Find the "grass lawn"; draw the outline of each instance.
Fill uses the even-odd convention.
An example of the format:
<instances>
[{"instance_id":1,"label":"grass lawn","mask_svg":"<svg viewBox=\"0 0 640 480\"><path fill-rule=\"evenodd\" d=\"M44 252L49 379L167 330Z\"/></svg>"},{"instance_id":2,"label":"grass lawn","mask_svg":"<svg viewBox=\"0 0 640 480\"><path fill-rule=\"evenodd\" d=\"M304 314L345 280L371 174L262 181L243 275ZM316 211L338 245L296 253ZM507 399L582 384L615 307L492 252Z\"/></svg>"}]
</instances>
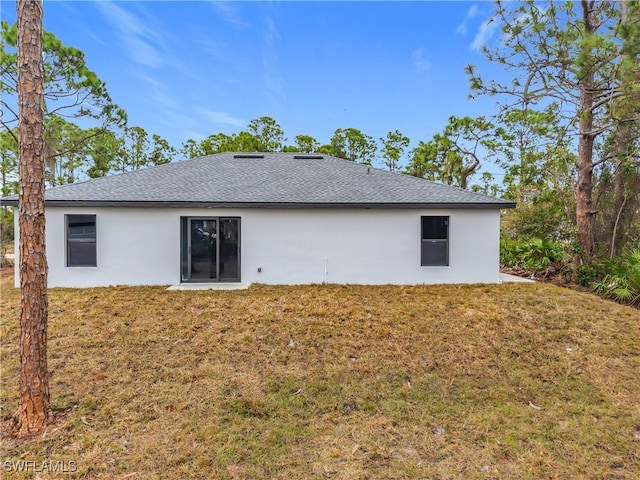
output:
<instances>
[{"instance_id":1,"label":"grass lawn","mask_svg":"<svg viewBox=\"0 0 640 480\"><path fill-rule=\"evenodd\" d=\"M357 286L253 287L245 291L166 291L162 288L55 289L50 291L49 354L52 402L57 421L40 440L22 443L3 437L0 458L5 478L179 479L192 478L243 479L285 478L290 479L640 479L640 312L590 295L539 283L481 286L361 287ZM4 421L17 409L19 293L6 278L0 287L2 351L0 413ZM75 473L7 473L11 466L32 460L41 468L43 460L74 466Z\"/></svg>"}]
</instances>

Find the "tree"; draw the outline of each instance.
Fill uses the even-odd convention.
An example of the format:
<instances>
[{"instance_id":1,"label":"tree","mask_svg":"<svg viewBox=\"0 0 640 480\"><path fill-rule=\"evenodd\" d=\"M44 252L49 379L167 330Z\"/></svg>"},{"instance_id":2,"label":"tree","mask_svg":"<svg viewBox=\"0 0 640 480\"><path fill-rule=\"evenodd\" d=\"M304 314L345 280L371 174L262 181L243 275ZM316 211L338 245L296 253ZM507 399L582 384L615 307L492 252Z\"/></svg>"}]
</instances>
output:
<instances>
[{"instance_id":1,"label":"tree","mask_svg":"<svg viewBox=\"0 0 640 480\"><path fill-rule=\"evenodd\" d=\"M264 116L250 121L247 129L231 135L220 133L211 134L200 142L190 139L183 143L181 151L185 157L192 158L226 152L274 152L283 150L282 144L286 140L279 124L270 117Z\"/></svg>"},{"instance_id":2,"label":"tree","mask_svg":"<svg viewBox=\"0 0 640 480\"><path fill-rule=\"evenodd\" d=\"M402 134L397 130L388 132L386 138L379 138L383 145L382 151L383 163L391 172L396 171L398 167L398 163L404 152L409 145L410 139Z\"/></svg>"},{"instance_id":3,"label":"tree","mask_svg":"<svg viewBox=\"0 0 640 480\"><path fill-rule=\"evenodd\" d=\"M277 151L272 149L273 145L269 146L264 143L264 139L262 139L250 132L242 131L237 134L232 135L229 145L229 150L224 151L251 152L268 152Z\"/></svg>"},{"instance_id":4,"label":"tree","mask_svg":"<svg viewBox=\"0 0 640 480\"><path fill-rule=\"evenodd\" d=\"M206 155L202 146L202 143L190 138L183 142L182 146L180 150L180 154L184 157L188 159L200 157Z\"/></svg>"},{"instance_id":5,"label":"tree","mask_svg":"<svg viewBox=\"0 0 640 480\"><path fill-rule=\"evenodd\" d=\"M210 135L198 144L193 146L193 152L198 154L194 156L199 156L208 155L226 152L250 152L263 151L261 141L254 135L246 131L243 131L230 135L222 133L218 133Z\"/></svg>"},{"instance_id":6,"label":"tree","mask_svg":"<svg viewBox=\"0 0 640 480\"><path fill-rule=\"evenodd\" d=\"M512 108L502 111L495 120L503 130L503 142L499 143L498 165L504 169L503 186L503 197L517 201L518 209L507 212L503 218L503 233L511 238L522 237L540 237L568 241L574 237L573 231L572 212L575 208L573 189L575 172L575 156L571 151L566 132L566 127L561 124L557 105L553 103L542 110Z\"/></svg>"},{"instance_id":7,"label":"tree","mask_svg":"<svg viewBox=\"0 0 640 480\"><path fill-rule=\"evenodd\" d=\"M18 209L20 236L21 343L20 396L18 409L13 419L14 434L21 437L40 434L52 419L49 390L49 380L47 366L47 323L48 317L47 272L48 268L45 251L45 225L44 202L45 179L44 172L45 155L44 88L44 71L42 49L42 0L17 0L18 15L17 38L18 52L17 69L18 102L19 114L18 133L20 157Z\"/></svg>"},{"instance_id":8,"label":"tree","mask_svg":"<svg viewBox=\"0 0 640 480\"><path fill-rule=\"evenodd\" d=\"M67 182L69 177L61 177L52 172L63 170L73 171L73 180L78 176L77 167L70 165L85 157L84 147L91 137L100 135L110 127L123 127L126 123L126 113L112 102L105 85L86 64L83 52L73 47L66 46L52 33L43 31L42 47L44 58L44 88L45 114L47 118L46 145L53 145L57 147L47 149L47 176L53 185ZM14 104L18 88L17 43L17 25L0 22L0 35L2 39L0 43L0 104L2 108L0 123L18 144L18 138L13 132L18 120L17 108ZM94 128L76 129L73 140L69 137L71 120L83 119L83 124L91 120L94 124Z\"/></svg>"},{"instance_id":9,"label":"tree","mask_svg":"<svg viewBox=\"0 0 640 480\"><path fill-rule=\"evenodd\" d=\"M483 157L493 156L498 147L502 133L502 129L496 129L491 122L482 117L475 118L465 117L460 118L452 116L442 133L434 135L430 141L426 142L420 141L418 146L413 151L406 173L431 180L437 180L449 185L454 185L465 189L469 188L469 180L479 171Z\"/></svg>"},{"instance_id":10,"label":"tree","mask_svg":"<svg viewBox=\"0 0 640 480\"><path fill-rule=\"evenodd\" d=\"M119 159L123 156L124 139L111 131L106 130L94 135L89 131L89 138L85 149L86 155L86 160L85 164L87 177L96 178L107 175L109 172L118 168Z\"/></svg>"},{"instance_id":11,"label":"tree","mask_svg":"<svg viewBox=\"0 0 640 480\"><path fill-rule=\"evenodd\" d=\"M602 155L611 157L612 161L604 164L596 176L594 187L596 207L600 213L596 218L594 235L595 243L607 247L599 253L607 255L611 258L622 254L626 244L637 245L640 238L640 226L638 219L640 208L640 125L636 123L619 123L604 142Z\"/></svg>"},{"instance_id":12,"label":"tree","mask_svg":"<svg viewBox=\"0 0 640 480\"><path fill-rule=\"evenodd\" d=\"M45 118L45 145L46 149L45 166L45 175L48 185L53 186L72 183L77 179L84 164L84 151L87 133L78 126L57 115L53 115Z\"/></svg>"},{"instance_id":13,"label":"tree","mask_svg":"<svg viewBox=\"0 0 640 480\"><path fill-rule=\"evenodd\" d=\"M169 144L168 141L157 134L152 134L152 144L150 154L149 152L148 164L153 166L169 163L174 159L177 153L176 149Z\"/></svg>"},{"instance_id":14,"label":"tree","mask_svg":"<svg viewBox=\"0 0 640 480\"><path fill-rule=\"evenodd\" d=\"M502 140L497 144L501 151L497 162L506 172L504 178L505 196L515 200L520 204L529 201L552 180L551 172L558 173L556 166L558 159L565 161L571 158L565 126L561 125L557 103L552 103L542 110L512 108L503 111L494 119L503 131Z\"/></svg>"},{"instance_id":15,"label":"tree","mask_svg":"<svg viewBox=\"0 0 640 480\"><path fill-rule=\"evenodd\" d=\"M8 132L0 129L0 161L1 195L4 196L17 193L18 180L18 149L14 139ZM0 243L6 245L13 242L14 238L14 211L9 207L2 207L0 210Z\"/></svg>"},{"instance_id":16,"label":"tree","mask_svg":"<svg viewBox=\"0 0 640 480\"><path fill-rule=\"evenodd\" d=\"M65 45L51 32L43 31L44 83L45 114L61 116L65 118L80 118L100 120L103 127L116 124L121 126L126 119L126 113L113 103L104 83L86 64L83 52L78 49ZM17 91L17 24L10 25L4 20L0 25L0 34L2 38L0 54L0 71L2 80L0 88L3 97L0 101L4 114L0 122L4 126L8 128L17 123L18 115L10 103Z\"/></svg>"},{"instance_id":17,"label":"tree","mask_svg":"<svg viewBox=\"0 0 640 480\"><path fill-rule=\"evenodd\" d=\"M115 169L121 172L125 172L168 163L172 161L178 151L170 145L167 140L156 134L149 135L141 126L125 127L123 136L119 138L110 132L102 139L98 138L94 143L99 149L92 154L94 168L91 173L95 176L107 167ZM119 161L109 162L103 157L109 151L113 158L119 158Z\"/></svg>"},{"instance_id":18,"label":"tree","mask_svg":"<svg viewBox=\"0 0 640 480\"><path fill-rule=\"evenodd\" d=\"M339 153L331 144L324 144L317 147L316 152L322 154L335 156L339 156L340 151Z\"/></svg>"},{"instance_id":19,"label":"tree","mask_svg":"<svg viewBox=\"0 0 640 480\"><path fill-rule=\"evenodd\" d=\"M126 127L124 131L123 146L119 169L122 172L133 170L138 170L146 166L148 161L147 154L149 148L148 133L141 127L136 126L132 127Z\"/></svg>"},{"instance_id":20,"label":"tree","mask_svg":"<svg viewBox=\"0 0 640 480\"><path fill-rule=\"evenodd\" d=\"M597 141L606 132L611 131L618 120L612 114L611 105L630 95L617 73L622 68L629 70L640 61L637 55L621 63L624 42L620 40L620 30L625 31L628 37L633 37L640 27L638 23L624 22L621 17L625 2L597 2L593 0L558 3L550 1L544 5L531 0L514 5L498 2L492 20L502 25L502 34L499 38L500 44L494 49L484 48L488 59L515 73L515 77L509 86L495 81L485 82L472 65L467 67L473 93L506 96L505 108L518 104L520 109L556 102L561 112L569 112L563 123L576 138L575 218L576 224L576 237L581 249L581 261L589 264L593 251L593 221L596 214L593 203L594 170L610 159L597 155Z\"/></svg>"},{"instance_id":21,"label":"tree","mask_svg":"<svg viewBox=\"0 0 640 480\"><path fill-rule=\"evenodd\" d=\"M284 133L281 127L272 117L264 116L257 119L251 120L247 128L249 133L259 142L255 151L272 152L276 152L282 150L282 145L286 140ZM240 132L239 137L244 133ZM247 150L237 150L240 151L249 151Z\"/></svg>"},{"instance_id":22,"label":"tree","mask_svg":"<svg viewBox=\"0 0 640 480\"><path fill-rule=\"evenodd\" d=\"M295 140L297 151L304 153L312 153L316 151L320 145L318 141L312 136L300 134L302 135L296 135Z\"/></svg>"},{"instance_id":23,"label":"tree","mask_svg":"<svg viewBox=\"0 0 640 480\"><path fill-rule=\"evenodd\" d=\"M0 177L1 179L2 197L17 192L18 164L18 149L13 136L8 132L3 129L0 133Z\"/></svg>"},{"instance_id":24,"label":"tree","mask_svg":"<svg viewBox=\"0 0 640 480\"><path fill-rule=\"evenodd\" d=\"M624 95L613 101L609 108L613 118L617 119L614 129L605 141L603 155L613 159L613 172L603 172L596 187L598 194L596 198L603 200L596 206L606 212L608 203L609 209L601 229L604 236L601 243L608 243L609 258L622 254L626 242L637 245L640 235L640 226L637 219L640 212L640 123L638 119L640 112L640 85L638 81L640 77L640 65L637 60L640 56L640 3L622 1L621 5L621 21L619 27L621 42L621 60L616 72L620 84L620 88ZM612 190L611 199L607 202L607 193ZM612 181L613 186L606 184Z\"/></svg>"},{"instance_id":25,"label":"tree","mask_svg":"<svg viewBox=\"0 0 640 480\"><path fill-rule=\"evenodd\" d=\"M495 178L493 174L489 172L482 172L480 179L480 183L472 185L471 188L472 191L486 195L497 196L499 193L500 188L498 184L495 183Z\"/></svg>"},{"instance_id":26,"label":"tree","mask_svg":"<svg viewBox=\"0 0 640 480\"><path fill-rule=\"evenodd\" d=\"M345 128L347 129L338 128L331 139L329 148L324 147L320 147L324 152L341 158L368 165L372 165L377 149L376 143L372 137L363 133L359 130L354 128Z\"/></svg>"},{"instance_id":27,"label":"tree","mask_svg":"<svg viewBox=\"0 0 640 480\"><path fill-rule=\"evenodd\" d=\"M218 134L213 134L201 141L197 149L199 155L195 155L198 156L209 155L226 151L234 151L235 149L234 141L233 137L222 133L216 133Z\"/></svg>"},{"instance_id":28,"label":"tree","mask_svg":"<svg viewBox=\"0 0 640 480\"><path fill-rule=\"evenodd\" d=\"M311 153L316 152L320 146L319 142L313 137L308 135L297 135L295 138L295 145L288 145L283 147L282 150L284 152L289 152L293 153L297 152L304 153Z\"/></svg>"}]
</instances>

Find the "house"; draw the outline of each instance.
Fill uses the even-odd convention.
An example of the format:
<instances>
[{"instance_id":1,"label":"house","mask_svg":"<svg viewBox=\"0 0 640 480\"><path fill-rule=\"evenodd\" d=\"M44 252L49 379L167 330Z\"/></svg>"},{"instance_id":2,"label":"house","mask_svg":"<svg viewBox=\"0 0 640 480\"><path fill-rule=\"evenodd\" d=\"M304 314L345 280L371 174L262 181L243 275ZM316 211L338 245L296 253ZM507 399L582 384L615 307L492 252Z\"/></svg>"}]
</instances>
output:
<instances>
[{"instance_id":1,"label":"house","mask_svg":"<svg viewBox=\"0 0 640 480\"><path fill-rule=\"evenodd\" d=\"M46 237L50 287L87 287L117 285L174 285L182 283L227 282L282 284L337 283L352 284L494 283L499 281L499 235L500 209L516 207L511 202L401 174L389 172L325 155L282 153L245 154L223 153L48 189L46 193ZM17 196L2 198L2 205L17 206Z\"/></svg>"}]
</instances>

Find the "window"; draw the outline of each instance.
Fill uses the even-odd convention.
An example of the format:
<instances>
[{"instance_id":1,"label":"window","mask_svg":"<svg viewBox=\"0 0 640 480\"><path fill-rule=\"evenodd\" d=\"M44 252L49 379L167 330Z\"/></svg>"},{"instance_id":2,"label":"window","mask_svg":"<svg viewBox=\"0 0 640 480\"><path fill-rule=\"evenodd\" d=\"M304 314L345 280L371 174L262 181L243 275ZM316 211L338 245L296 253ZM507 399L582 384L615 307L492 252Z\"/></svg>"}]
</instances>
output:
<instances>
[{"instance_id":1,"label":"window","mask_svg":"<svg viewBox=\"0 0 640 480\"><path fill-rule=\"evenodd\" d=\"M67 267L84 266L97 266L96 243L96 215L66 215Z\"/></svg>"},{"instance_id":2,"label":"window","mask_svg":"<svg viewBox=\"0 0 640 480\"><path fill-rule=\"evenodd\" d=\"M449 266L449 216L421 216L421 266Z\"/></svg>"}]
</instances>

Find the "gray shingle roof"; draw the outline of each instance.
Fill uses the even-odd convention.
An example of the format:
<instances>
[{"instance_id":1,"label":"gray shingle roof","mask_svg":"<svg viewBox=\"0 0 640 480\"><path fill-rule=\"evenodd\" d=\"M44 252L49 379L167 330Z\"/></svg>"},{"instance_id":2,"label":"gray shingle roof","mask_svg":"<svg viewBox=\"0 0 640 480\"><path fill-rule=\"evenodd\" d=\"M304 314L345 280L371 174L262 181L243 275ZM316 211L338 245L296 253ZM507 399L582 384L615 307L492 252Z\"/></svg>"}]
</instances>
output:
<instances>
[{"instance_id":1,"label":"gray shingle roof","mask_svg":"<svg viewBox=\"0 0 640 480\"><path fill-rule=\"evenodd\" d=\"M283 153L264 153L262 158L235 158L233 153L222 153L57 187L46 190L46 205L117 205L250 206L269 206L388 207L511 208L516 206L511 202L397 173L393 173L325 155L321 158L293 158L303 154ZM17 195L2 199L2 205L16 205Z\"/></svg>"}]
</instances>

